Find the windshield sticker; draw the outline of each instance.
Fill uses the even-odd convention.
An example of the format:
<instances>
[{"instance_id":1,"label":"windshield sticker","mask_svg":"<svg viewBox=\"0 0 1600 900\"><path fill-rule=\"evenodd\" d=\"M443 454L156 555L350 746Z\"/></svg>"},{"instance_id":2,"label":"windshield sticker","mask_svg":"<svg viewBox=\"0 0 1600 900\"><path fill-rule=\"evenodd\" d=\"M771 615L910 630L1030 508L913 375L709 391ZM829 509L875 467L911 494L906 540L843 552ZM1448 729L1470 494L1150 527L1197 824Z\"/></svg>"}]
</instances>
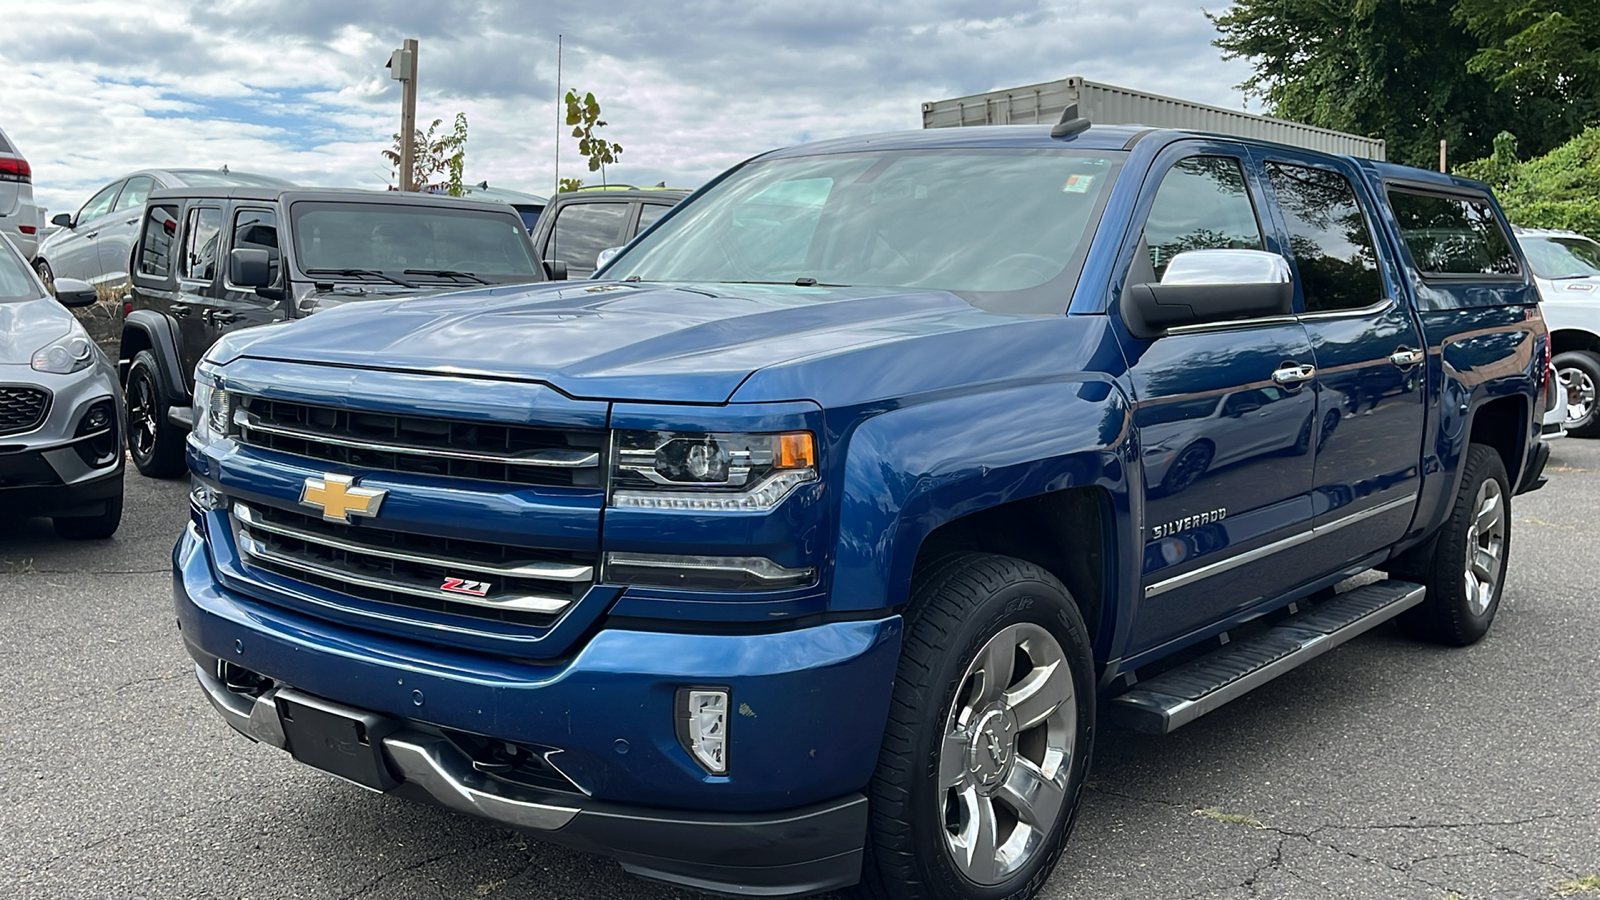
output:
<instances>
[{"instance_id":1,"label":"windshield sticker","mask_svg":"<svg viewBox=\"0 0 1600 900\"><path fill-rule=\"evenodd\" d=\"M1066 193L1086 193L1096 177L1091 175L1074 174L1068 177L1062 189Z\"/></svg>"}]
</instances>

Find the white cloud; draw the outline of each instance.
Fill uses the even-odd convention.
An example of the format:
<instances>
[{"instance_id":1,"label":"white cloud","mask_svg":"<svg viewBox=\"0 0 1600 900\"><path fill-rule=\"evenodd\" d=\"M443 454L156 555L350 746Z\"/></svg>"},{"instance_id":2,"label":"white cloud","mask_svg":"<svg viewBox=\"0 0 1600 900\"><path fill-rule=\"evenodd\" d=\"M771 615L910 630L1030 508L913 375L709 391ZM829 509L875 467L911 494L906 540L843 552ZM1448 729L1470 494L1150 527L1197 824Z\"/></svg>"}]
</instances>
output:
<instances>
[{"instance_id":1,"label":"white cloud","mask_svg":"<svg viewBox=\"0 0 1600 900\"><path fill-rule=\"evenodd\" d=\"M1215 33L1193 0L1152 0L1137 6L1057 0L926 0L915 2L690 0L686 2L453 0L397 6L385 0L170 0L166 3L0 0L0 19L14 38L0 43L0 123L34 165L36 197L55 211L74 209L100 184L137 167L222 166L317 184L381 187L389 172L379 155L398 125L399 90L382 66L404 36L421 39L419 122L469 115L467 179L546 194L552 185L556 127L555 34L564 33L563 85L594 91L603 103L610 138L625 146L621 163L607 172L612 181L696 186L730 164L773 147L854 133L916 128L922 101L1075 75L1237 108L1244 64L1223 62L1209 42ZM593 179L577 158L575 143L562 131L562 173Z\"/></svg>"}]
</instances>

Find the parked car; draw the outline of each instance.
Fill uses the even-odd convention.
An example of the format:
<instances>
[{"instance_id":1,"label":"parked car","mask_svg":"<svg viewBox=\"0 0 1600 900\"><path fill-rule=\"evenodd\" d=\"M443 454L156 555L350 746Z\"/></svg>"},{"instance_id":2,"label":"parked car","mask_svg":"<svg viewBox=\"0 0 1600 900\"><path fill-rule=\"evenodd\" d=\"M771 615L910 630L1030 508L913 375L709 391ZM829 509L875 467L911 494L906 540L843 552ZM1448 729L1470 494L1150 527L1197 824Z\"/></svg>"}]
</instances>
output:
<instances>
[{"instance_id":1,"label":"parked car","mask_svg":"<svg viewBox=\"0 0 1600 900\"><path fill-rule=\"evenodd\" d=\"M469 199L504 202L516 209L526 228L531 235L536 229L538 219L548 204L547 199L538 195L502 188L491 188L486 181L468 187L464 196Z\"/></svg>"},{"instance_id":2,"label":"parked car","mask_svg":"<svg viewBox=\"0 0 1600 900\"><path fill-rule=\"evenodd\" d=\"M10 238L16 250L29 260L33 259L37 251L39 239L39 214L34 202L31 166L4 132L0 129L0 234Z\"/></svg>"},{"instance_id":3,"label":"parked car","mask_svg":"<svg viewBox=\"0 0 1600 900\"><path fill-rule=\"evenodd\" d=\"M1596 392L1600 382L1600 243L1573 231L1518 228L1515 232L1540 292L1542 310L1551 334L1553 361L1566 406L1565 431L1576 437L1600 437L1600 399Z\"/></svg>"},{"instance_id":4,"label":"parked car","mask_svg":"<svg viewBox=\"0 0 1600 900\"><path fill-rule=\"evenodd\" d=\"M189 426L194 365L217 338L239 329L300 318L329 307L359 301L428 295L475 286L540 281L543 275L517 213L503 203L412 193L293 188L216 186L160 190L152 193L141 211L143 220L120 343L119 366L126 388L130 454L141 474L168 478L184 471L184 435Z\"/></svg>"},{"instance_id":5,"label":"parked car","mask_svg":"<svg viewBox=\"0 0 1600 900\"><path fill-rule=\"evenodd\" d=\"M621 247L651 226L691 193L686 190L624 186L595 187L560 193L550 203L533 233L534 245L552 280L583 279L590 277L600 264L603 252Z\"/></svg>"},{"instance_id":6,"label":"parked car","mask_svg":"<svg viewBox=\"0 0 1600 900\"><path fill-rule=\"evenodd\" d=\"M1388 620L1424 641L1467 646L1489 634L1507 575L1514 495L1543 486L1546 331L1532 280L1487 185L1434 172L1251 140L1069 120L1059 125L935 130L813 143L760 156L733 169L622 250L598 280L346 305L303 322L226 334L195 370L192 518L174 554L178 627L205 696L235 730L345 779L612 855L630 872L716 892L770 896L821 892L862 882L875 899L1029 898L1044 884L1074 823L1097 733L1109 725L1166 733ZM1193 423L1231 462L1167 492L1146 466L1144 411L1200 400ZM1504 672L1483 654L1456 660L1452 691ZM1298 437L1331 414L1341 418L1325 437ZM1182 417L1156 417L1178 449ZM1208 397L1232 406L1223 422L1211 417Z\"/></svg>"},{"instance_id":7,"label":"parked car","mask_svg":"<svg viewBox=\"0 0 1600 900\"><path fill-rule=\"evenodd\" d=\"M57 534L70 539L109 538L118 528L122 511L124 459L116 369L65 307L94 302L95 288L81 281L61 279L54 298L39 281L9 234L0 234L0 445L0 504L8 513L51 518Z\"/></svg>"},{"instance_id":8,"label":"parked car","mask_svg":"<svg viewBox=\"0 0 1600 900\"><path fill-rule=\"evenodd\" d=\"M60 229L41 244L33 264L41 280L50 288L57 278L76 278L92 284L119 284L128 280L127 264L137 231L144 202L152 191L172 187L289 187L292 182L268 176L222 170L194 169L147 169L126 175L98 190L76 213L59 213L50 220Z\"/></svg>"}]
</instances>

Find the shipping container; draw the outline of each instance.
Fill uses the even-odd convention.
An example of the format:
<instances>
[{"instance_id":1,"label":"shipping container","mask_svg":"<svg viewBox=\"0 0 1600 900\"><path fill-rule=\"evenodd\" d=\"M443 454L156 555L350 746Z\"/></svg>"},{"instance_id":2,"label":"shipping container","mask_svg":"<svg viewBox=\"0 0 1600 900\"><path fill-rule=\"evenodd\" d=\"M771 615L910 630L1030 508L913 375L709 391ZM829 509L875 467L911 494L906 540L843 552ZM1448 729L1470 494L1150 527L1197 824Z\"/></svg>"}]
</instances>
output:
<instances>
[{"instance_id":1,"label":"shipping container","mask_svg":"<svg viewBox=\"0 0 1600 900\"><path fill-rule=\"evenodd\" d=\"M923 128L960 126L1057 123L1066 107L1077 104L1078 114L1096 124L1139 125L1248 137L1317 150L1379 160L1385 159L1385 140L1359 136L1263 116L1092 82L1078 76L1050 82L925 103L922 107Z\"/></svg>"}]
</instances>

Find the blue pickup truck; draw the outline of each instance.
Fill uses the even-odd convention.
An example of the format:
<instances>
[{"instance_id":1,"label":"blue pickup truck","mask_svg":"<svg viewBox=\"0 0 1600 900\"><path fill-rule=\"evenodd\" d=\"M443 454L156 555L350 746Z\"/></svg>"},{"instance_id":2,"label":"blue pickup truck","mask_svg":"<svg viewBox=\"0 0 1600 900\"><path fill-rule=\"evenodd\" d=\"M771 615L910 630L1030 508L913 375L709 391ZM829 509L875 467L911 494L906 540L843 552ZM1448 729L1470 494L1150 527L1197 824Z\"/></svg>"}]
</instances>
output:
<instances>
[{"instance_id":1,"label":"blue pickup truck","mask_svg":"<svg viewBox=\"0 0 1600 900\"><path fill-rule=\"evenodd\" d=\"M629 872L708 890L770 897L850 886L878 898L1029 898L1062 855L1102 726L1164 734L1391 618L1419 639L1465 646L1489 631L1506 577L1513 496L1540 486L1548 449L1539 439L1550 350L1533 283L1494 199L1482 184L1416 169L1201 133L1095 126L1076 118L1056 126L940 130L824 142L769 153L731 169L660 220L589 282L490 287L439 297L371 301L224 336L198 366L188 457L193 518L174 553L178 623L204 694L233 729L354 784L443 806L617 858Z\"/></svg>"}]
</instances>

